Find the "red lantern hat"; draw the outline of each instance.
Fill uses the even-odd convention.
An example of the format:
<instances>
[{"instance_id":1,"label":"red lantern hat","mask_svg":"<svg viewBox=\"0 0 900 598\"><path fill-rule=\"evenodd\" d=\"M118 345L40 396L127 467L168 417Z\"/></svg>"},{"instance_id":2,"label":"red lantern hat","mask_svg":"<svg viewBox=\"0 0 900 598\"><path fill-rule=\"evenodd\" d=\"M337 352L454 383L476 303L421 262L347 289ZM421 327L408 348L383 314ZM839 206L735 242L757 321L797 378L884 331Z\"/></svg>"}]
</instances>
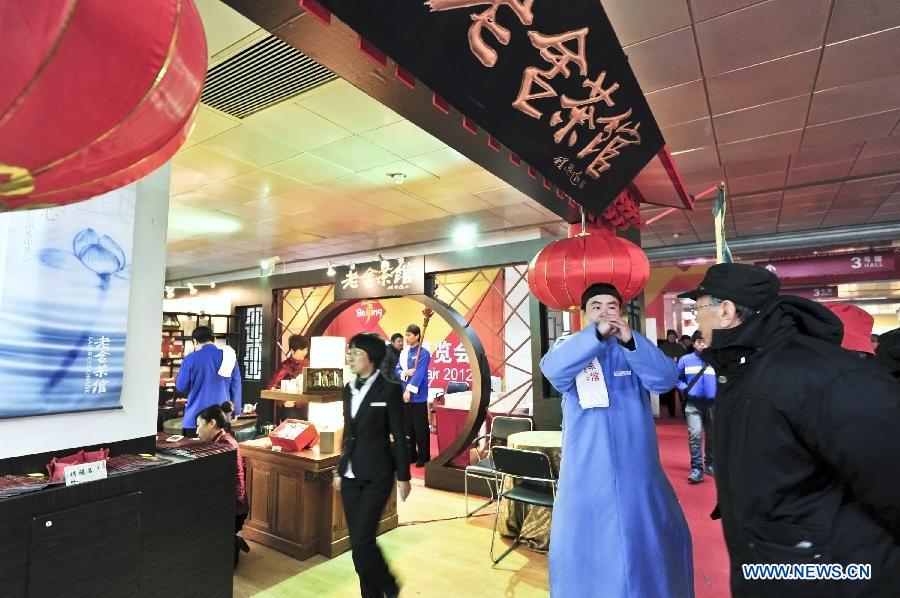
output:
<instances>
[{"instance_id":1,"label":"red lantern hat","mask_svg":"<svg viewBox=\"0 0 900 598\"><path fill-rule=\"evenodd\" d=\"M536 255L529 266L527 280L531 291L539 301L554 309L575 311L580 308L581 295L591 284L603 282L611 284L621 293L623 301L628 302L641 293L649 278L649 260L638 246L614 234L610 228L588 225L586 234L581 235L581 225L571 225L569 238L553 242Z\"/></svg>"},{"instance_id":2,"label":"red lantern hat","mask_svg":"<svg viewBox=\"0 0 900 598\"><path fill-rule=\"evenodd\" d=\"M198 103L207 65L206 42L199 13L191 0L130 0L124 3L101 0L68 0L56 2L0 2L0 54L7 57L0 90L0 210L37 208L79 201L122 186L149 174L169 159L187 138Z\"/></svg>"}]
</instances>

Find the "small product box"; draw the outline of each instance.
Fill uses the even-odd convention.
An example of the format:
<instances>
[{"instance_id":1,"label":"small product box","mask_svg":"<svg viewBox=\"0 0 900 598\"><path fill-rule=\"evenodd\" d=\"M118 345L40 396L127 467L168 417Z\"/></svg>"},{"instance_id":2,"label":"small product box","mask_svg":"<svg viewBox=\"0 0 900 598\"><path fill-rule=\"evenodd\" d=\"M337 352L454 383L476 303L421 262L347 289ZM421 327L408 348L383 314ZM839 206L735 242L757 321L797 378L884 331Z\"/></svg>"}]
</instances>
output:
<instances>
[{"instance_id":1,"label":"small product box","mask_svg":"<svg viewBox=\"0 0 900 598\"><path fill-rule=\"evenodd\" d=\"M282 451L293 452L300 451L312 446L318 441L319 435L314 425L306 421L294 419L286 419L269 434L269 438L274 446L280 447Z\"/></svg>"}]
</instances>

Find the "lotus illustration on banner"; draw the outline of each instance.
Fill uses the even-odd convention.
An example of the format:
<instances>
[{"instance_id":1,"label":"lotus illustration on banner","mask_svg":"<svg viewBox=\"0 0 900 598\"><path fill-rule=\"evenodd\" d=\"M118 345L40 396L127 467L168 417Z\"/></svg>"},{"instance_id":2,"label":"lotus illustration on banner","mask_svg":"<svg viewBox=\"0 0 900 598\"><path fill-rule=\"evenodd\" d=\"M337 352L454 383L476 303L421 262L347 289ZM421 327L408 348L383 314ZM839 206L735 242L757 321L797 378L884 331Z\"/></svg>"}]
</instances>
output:
<instances>
[{"instance_id":1,"label":"lotus illustration on banner","mask_svg":"<svg viewBox=\"0 0 900 598\"><path fill-rule=\"evenodd\" d=\"M136 187L132 185L77 204L0 215L0 323L7 332L0 340L0 386L16 390L0 397L0 417L9 417L115 408L119 406L124 370L124 353L130 283Z\"/></svg>"}]
</instances>

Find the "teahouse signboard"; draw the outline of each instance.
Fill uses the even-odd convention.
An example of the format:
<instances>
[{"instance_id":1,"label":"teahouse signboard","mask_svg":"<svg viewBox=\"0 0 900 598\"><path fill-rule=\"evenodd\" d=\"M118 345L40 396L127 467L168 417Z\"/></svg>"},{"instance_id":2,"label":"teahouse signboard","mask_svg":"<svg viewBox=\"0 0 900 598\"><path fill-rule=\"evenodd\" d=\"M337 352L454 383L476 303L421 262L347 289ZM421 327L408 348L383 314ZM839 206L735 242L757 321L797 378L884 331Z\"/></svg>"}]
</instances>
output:
<instances>
[{"instance_id":1,"label":"teahouse signboard","mask_svg":"<svg viewBox=\"0 0 900 598\"><path fill-rule=\"evenodd\" d=\"M464 123L468 127L480 126L512 152L511 161L522 160L546 179L588 211L598 215L625 188L664 145L663 138L599 0L395 0L391 2L361 2L357 0L317 0L471 120Z\"/></svg>"},{"instance_id":2,"label":"teahouse signboard","mask_svg":"<svg viewBox=\"0 0 900 598\"><path fill-rule=\"evenodd\" d=\"M415 257L402 257L392 260L386 260L346 266L335 266L335 300L356 299L365 299L402 296L416 294L425 294L425 264L424 255Z\"/></svg>"}]
</instances>

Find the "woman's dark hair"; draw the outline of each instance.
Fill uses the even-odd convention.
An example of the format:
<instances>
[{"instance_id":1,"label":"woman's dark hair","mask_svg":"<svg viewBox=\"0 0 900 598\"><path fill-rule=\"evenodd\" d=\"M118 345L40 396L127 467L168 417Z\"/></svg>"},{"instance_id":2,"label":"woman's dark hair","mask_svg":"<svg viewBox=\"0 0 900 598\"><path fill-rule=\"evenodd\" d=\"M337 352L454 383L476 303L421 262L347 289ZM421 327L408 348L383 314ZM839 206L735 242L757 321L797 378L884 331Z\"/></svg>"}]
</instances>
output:
<instances>
[{"instance_id":1,"label":"woman's dark hair","mask_svg":"<svg viewBox=\"0 0 900 598\"><path fill-rule=\"evenodd\" d=\"M415 324L411 324L406 327L406 332L411 333L415 335L420 338L421 336L421 330L419 326Z\"/></svg>"},{"instance_id":2,"label":"woman's dark hair","mask_svg":"<svg viewBox=\"0 0 900 598\"><path fill-rule=\"evenodd\" d=\"M231 432L230 418L228 414L234 412L234 407L231 401L226 401L219 405L213 405L200 411L197 417L207 421L214 421L219 428L227 432Z\"/></svg>"},{"instance_id":3,"label":"woman's dark hair","mask_svg":"<svg viewBox=\"0 0 900 598\"><path fill-rule=\"evenodd\" d=\"M214 336L213 332L209 327L205 326L198 326L193 332L191 336L196 342L201 343L211 342L214 340Z\"/></svg>"},{"instance_id":4,"label":"woman's dark hair","mask_svg":"<svg viewBox=\"0 0 900 598\"><path fill-rule=\"evenodd\" d=\"M403 339L403 335L400 333L393 333L390 339L392 343L397 339Z\"/></svg>"},{"instance_id":5,"label":"woman's dark hair","mask_svg":"<svg viewBox=\"0 0 900 598\"><path fill-rule=\"evenodd\" d=\"M377 366L383 362L386 354L386 346L384 340L378 334L374 333L364 332L356 335L351 338L349 342L349 347L363 350L367 355L370 361Z\"/></svg>"},{"instance_id":6,"label":"woman's dark hair","mask_svg":"<svg viewBox=\"0 0 900 598\"><path fill-rule=\"evenodd\" d=\"M310 344L309 339L304 335L293 335L289 337L288 346L291 351L295 351L309 348Z\"/></svg>"}]
</instances>

